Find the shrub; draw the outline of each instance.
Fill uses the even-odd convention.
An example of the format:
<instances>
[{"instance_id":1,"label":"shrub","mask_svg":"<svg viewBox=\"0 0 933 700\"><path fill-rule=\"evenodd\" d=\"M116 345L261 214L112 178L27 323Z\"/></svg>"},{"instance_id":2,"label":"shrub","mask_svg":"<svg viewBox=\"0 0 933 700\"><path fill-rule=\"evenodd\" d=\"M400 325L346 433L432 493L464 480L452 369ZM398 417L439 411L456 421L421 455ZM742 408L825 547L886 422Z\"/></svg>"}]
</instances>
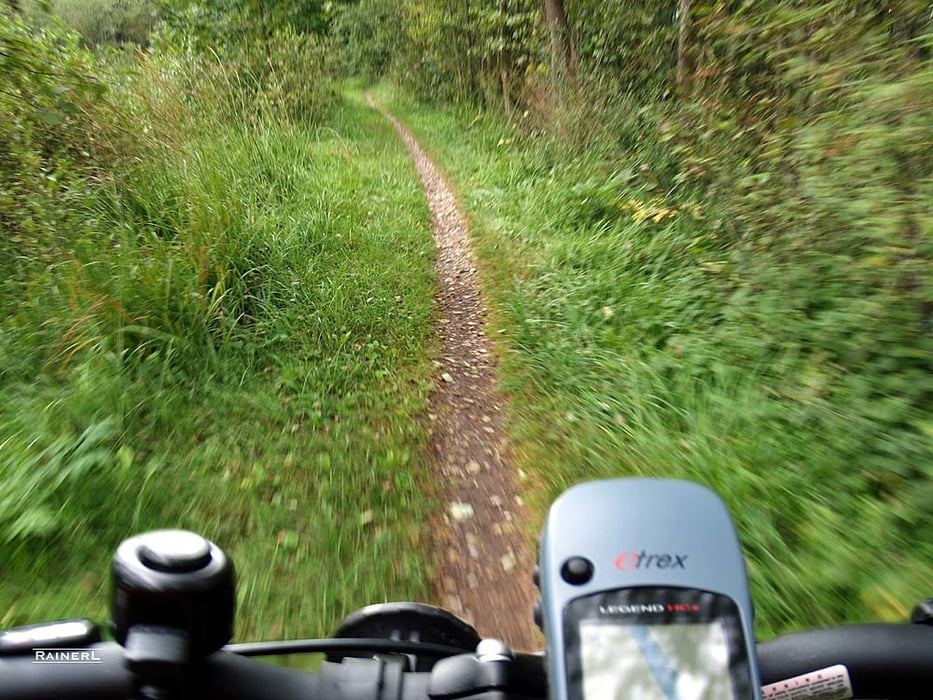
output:
<instances>
[{"instance_id":1,"label":"shrub","mask_svg":"<svg viewBox=\"0 0 933 700\"><path fill-rule=\"evenodd\" d=\"M0 110L5 116L0 122L0 269L6 298L15 297L8 285L23 283L28 277L28 271L40 268L56 258L70 217L66 193L84 179L99 175L112 156L109 145L95 124L94 114L106 103L106 83L90 55L79 47L77 35L53 28L34 29L8 10L0 7L0 72L4 77L4 86L0 93Z\"/></svg>"},{"instance_id":2,"label":"shrub","mask_svg":"<svg viewBox=\"0 0 933 700\"><path fill-rule=\"evenodd\" d=\"M84 45L91 47L131 44L145 47L149 42L149 36L153 29L157 18L156 6L152 0L54 0L50 7L52 15L80 34Z\"/></svg>"},{"instance_id":3,"label":"shrub","mask_svg":"<svg viewBox=\"0 0 933 700\"><path fill-rule=\"evenodd\" d=\"M195 36L189 37L173 31L163 39L157 39L161 65L170 66L170 81L179 85L190 106L203 116L200 124L257 125L265 123L291 124L298 127L319 124L337 99L335 61L328 51L324 40L314 35L299 33L286 25L261 41L232 44L211 49L204 49Z\"/></svg>"}]
</instances>

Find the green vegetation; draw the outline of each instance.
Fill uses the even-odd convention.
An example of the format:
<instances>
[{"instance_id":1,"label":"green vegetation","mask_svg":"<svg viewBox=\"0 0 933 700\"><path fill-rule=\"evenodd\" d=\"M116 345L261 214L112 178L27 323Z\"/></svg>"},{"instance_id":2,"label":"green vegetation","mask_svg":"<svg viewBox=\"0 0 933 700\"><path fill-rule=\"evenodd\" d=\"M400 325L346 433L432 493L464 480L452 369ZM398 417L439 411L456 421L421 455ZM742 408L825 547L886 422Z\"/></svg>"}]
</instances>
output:
<instances>
[{"instance_id":1,"label":"green vegetation","mask_svg":"<svg viewBox=\"0 0 933 700\"><path fill-rule=\"evenodd\" d=\"M0 546L4 551L0 625L83 614L104 618L107 557L128 532L169 525L196 529L228 546L240 567L240 639L316 635L362 603L426 594L425 513L436 509L422 463L426 436L422 425L432 350L432 251L420 186L392 130L339 83L339 71L388 82L381 99L402 114L453 177L472 222L495 310L522 469L531 476L538 511L564 487L581 479L632 474L682 476L710 484L729 501L748 551L761 635L843 620L902 619L914 600L930 595L933 515L933 290L931 284L933 173L933 29L928 3L918 0L794 0L782 3L606 0L532 2L207 0L128 1L31 3L0 1ZM82 32L71 32L41 11L45 4Z\"/></svg>"},{"instance_id":2,"label":"green vegetation","mask_svg":"<svg viewBox=\"0 0 933 700\"><path fill-rule=\"evenodd\" d=\"M781 273L789 290L809 279L829 297L832 278L821 284L814 270L788 267L738 273L740 262L706 228L716 215L699 202L660 200L650 187L651 173L632 158L631 173L598 179L608 164L590 155L572 156L521 142L507 125L489 118L460 118L396 98L392 105L444 163L463 196L493 292L521 469L538 480L536 499L539 512L567 485L586 479L628 475L681 477L706 483L723 495L736 518L747 552L762 638L794 628L845 621L904 618L913 603L928 594L931 549L923 534L930 526L928 409L908 402L913 386L896 395L882 380L908 382L913 375L900 357L927 340L913 328L876 318L870 323L844 315L820 326L786 306L798 297L757 292L770 275ZM849 369L832 356L806 352L812 344L846 347L848 334L867 333L880 325L901 342L868 346L872 357L885 354L891 373L879 377L864 366ZM901 300L882 302L861 297L851 299L852 315L865 303L870 314L910 317ZM865 391L888 392L866 401Z\"/></svg>"},{"instance_id":3,"label":"green vegetation","mask_svg":"<svg viewBox=\"0 0 933 700\"><path fill-rule=\"evenodd\" d=\"M126 45L147 46L157 19L157 0L23 0L20 4L33 22L46 23L53 17L78 32L84 45L101 48Z\"/></svg>"},{"instance_id":4,"label":"green vegetation","mask_svg":"<svg viewBox=\"0 0 933 700\"><path fill-rule=\"evenodd\" d=\"M552 31L551 56L535 43L545 30L516 35L533 6L518 2L500 6L498 25L474 16L456 36L433 13L450 2L408 2L421 18L406 43L410 48L427 39L445 45L414 69L403 41L386 72L424 101L415 103L396 92L392 103L448 170L472 219L496 305L523 471L538 478L538 508L580 479L630 474L680 476L705 482L725 496L736 517L748 552L761 636L817 624L875 619L903 620L913 602L929 595L933 504L931 216L933 193L933 72L929 63L933 32L925 3L695 3L682 23L676 2L657 7L631 2L573 3L568 37ZM490 49L501 63L475 62L473 84L455 87L458 61L477 56L477 46ZM524 36L525 58L494 38ZM483 89L504 70L509 91ZM430 100L453 103L454 110L428 107ZM447 88L434 90L437 75Z\"/></svg>"},{"instance_id":5,"label":"green vegetation","mask_svg":"<svg viewBox=\"0 0 933 700\"><path fill-rule=\"evenodd\" d=\"M2 324L0 330L0 461L4 484L0 505L4 574L0 594L0 619L4 626L78 614L106 619L108 557L128 533L164 526L188 527L224 543L239 565L239 639L306 636L327 632L342 615L375 600L424 597L426 566L419 545L426 522L412 502L432 508L421 472L424 432L419 423L428 389L428 339L432 324L432 247L420 185L392 129L355 97L337 100L325 72L306 90L275 91L289 71L281 60L274 77L232 83L231 65L178 53L103 64L54 27L37 35L16 17L0 13L4 76L2 143ZM307 42L283 33L269 43L300 53ZM326 105L306 111L281 109L280 95L289 104Z\"/></svg>"}]
</instances>

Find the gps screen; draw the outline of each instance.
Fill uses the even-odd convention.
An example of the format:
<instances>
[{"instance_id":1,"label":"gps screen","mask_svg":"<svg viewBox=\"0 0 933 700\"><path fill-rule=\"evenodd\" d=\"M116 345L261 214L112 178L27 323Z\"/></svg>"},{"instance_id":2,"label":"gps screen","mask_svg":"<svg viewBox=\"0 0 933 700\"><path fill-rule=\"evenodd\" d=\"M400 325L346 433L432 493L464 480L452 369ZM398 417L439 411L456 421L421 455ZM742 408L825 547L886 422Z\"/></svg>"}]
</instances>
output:
<instances>
[{"instance_id":1,"label":"gps screen","mask_svg":"<svg viewBox=\"0 0 933 700\"><path fill-rule=\"evenodd\" d=\"M583 620L580 625L583 697L587 700L734 700L729 669L729 649L724 626L721 621L698 624L648 625L635 624L625 625Z\"/></svg>"},{"instance_id":2,"label":"gps screen","mask_svg":"<svg viewBox=\"0 0 933 700\"><path fill-rule=\"evenodd\" d=\"M573 700L747 700L754 697L751 668L738 607L728 596L701 590L669 587L641 587L603 592L575 599L564 608L564 622L569 698Z\"/></svg>"}]
</instances>

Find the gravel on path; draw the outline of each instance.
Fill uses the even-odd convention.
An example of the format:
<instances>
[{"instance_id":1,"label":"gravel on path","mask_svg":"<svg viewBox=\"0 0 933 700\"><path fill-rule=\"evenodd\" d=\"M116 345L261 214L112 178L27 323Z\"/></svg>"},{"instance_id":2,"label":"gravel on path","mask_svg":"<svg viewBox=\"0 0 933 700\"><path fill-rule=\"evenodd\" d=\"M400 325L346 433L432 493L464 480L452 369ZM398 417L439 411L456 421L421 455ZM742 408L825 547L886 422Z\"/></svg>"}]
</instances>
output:
<instances>
[{"instance_id":1,"label":"gravel on path","mask_svg":"<svg viewBox=\"0 0 933 700\"><path fill-rule=\"evenodd\" d=\"M517 650L539 650L544 640L532 623L532 608L536 595L531 579L534 556L524 534L525 507L517 489L517 477L504 427L504 397L497 391L497 358L487 332L487 309L480 291L475 259L470 246L468 229L450 188L412 134L394 117L377 106L369 94L366 101L392 123L412 155L427 198L438 253L435 268L438 279L439 334L442 353L429 409L432 428L431 451L448 509L434 531L437 597L440 605L474 625L482 636L501 639Z\"/></svg>"}]
</instances>

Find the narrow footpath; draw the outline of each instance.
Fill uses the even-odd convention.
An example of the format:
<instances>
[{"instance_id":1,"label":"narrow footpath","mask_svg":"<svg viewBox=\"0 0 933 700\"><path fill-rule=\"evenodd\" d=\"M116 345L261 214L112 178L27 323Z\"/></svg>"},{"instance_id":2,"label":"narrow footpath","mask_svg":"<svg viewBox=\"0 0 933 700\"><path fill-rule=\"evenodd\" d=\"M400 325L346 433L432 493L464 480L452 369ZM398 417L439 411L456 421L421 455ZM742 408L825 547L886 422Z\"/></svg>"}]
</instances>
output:
<instances>
[{"instance_id":1,"label":"narrow footpath","mask_svg":"<svg viewBox=\"0 0 933 700\"><path fill-rule=\"evenodd\" d=\"M487 333L487 310L482 298L466 225L451 190L412 134L390 114L379 108L367 93L367 102L393 124L410 152L426 193L438 254L435 266L438 279L439 334L442 352L436 387L431 397L432 451L448 510L434 535L437 599L442 606L473 624L482 636L501 639L517 650L538 650L543 644L532 622L532 608L536 593L530 578L535 559L521 529L526 510L518 493L515 470L504 428L503 398L497 393L496 356Z\"/></svg>"}]
</instances>

